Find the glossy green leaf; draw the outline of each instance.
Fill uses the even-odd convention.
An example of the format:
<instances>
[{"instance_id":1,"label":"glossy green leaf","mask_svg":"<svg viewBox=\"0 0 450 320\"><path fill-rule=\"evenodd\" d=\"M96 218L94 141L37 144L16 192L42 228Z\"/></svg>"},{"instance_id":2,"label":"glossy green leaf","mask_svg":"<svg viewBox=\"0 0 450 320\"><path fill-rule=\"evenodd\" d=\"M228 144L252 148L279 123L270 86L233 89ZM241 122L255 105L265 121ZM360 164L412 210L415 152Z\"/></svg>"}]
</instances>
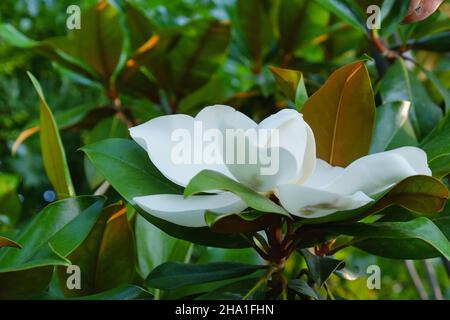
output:
<instances>
[{"instance_id":1,"label":"glossy green leaf","mask_svg":"<svg viewBox=\"0 0 450 320\"><path fill-rule=\"evenodd\" d=\"M365 23L366 19L359 9L355 2L351 0L315 0L315 1L346 22L354 28L362 33L366 33L366 25Z\"/></svg>"},{"instance_id":2,"label":"glossy green leaf","mask_svg":"<svg viewBox=\"0 0 450 320\"><path fill-rule=\"evenodd\" d=\"M249 291L255 286L259 279L260 278L250 278L248 279L241 280L228 284L227 284L212 291L199 296L195 300L242 300L245 296L246 300L260 300L264 299L264 294L267 289L267 285L263 285L260 287L253 293L248 296L246 296Z\"/></svg>"},{"instance_id":3,"label":"glossy green leaf","mask_svg":"<svg viewBox=\"0 0 450 320\"><path fill-rule=\"evenodd\" d=\"M171 66L172 84L174 91L177 95L185 95L205 85L211 78L211 76L225 60L231 40L231 32L229 22L215 21L196 21L184 27L182 35L175 48L169 53L168 58Z\"/></svg>"},{"instance_id":4,"label":"glossy green leaf","mask_svg":"<svg viewBox=\"0 0 450 320\"><path fill-rule=\"evenodd\" d=\"M262 266L258 266L227 262L221 262L198 265L169 262L156 267L146 279L146 283L149 287L163 289L167 290L174 289L189 285L206 283L216 281L235 278L251 274L263 268Z\"/></svg>"},{"instance_id":5,"label":"glossy green leaf","mask_svg":"<svg viewBox=\"0 0 450 320\"><path fill-rule=\"evenodd\" d=\"M44 164L47 175L59 199L61 199L75 195L75 193L70 174L64 149L54 117L51 110L46 101L41 87L37 79L30 73L28 74L31 80L39 97L40 103L40 133L41 151Z\"/></svg>"},{"instance_id":6,"label":"glossy green leaf","mask_svg":"<svg viewBox=\"0 0 450 320\"><path fill-rule=\"evenodd\" d=\"M132 50L137 50L149 40L155 31L155 27L149 18L139 9L135 6L129 2L126 2L125 10L125 14L131 45Z\"/></svg>"},{"instance_id":7,"label":"glossy green leaf","mask_svg":"<svg viewBox=\"0 0 450 320\"><path fill-rule=\"evenodd\" d=\"M123 34L117 10L106 0L101 1L83 11L81 15L82 27L79 31L74 29L71 40L73 42L74 50L73 55L83 61L102 78L107 79L111 77L118 65L122 50L123 42Z\"/></svg>"},{"instance_id":8,"label":"glossy green leaf","mask_svg":"<svg viewBox=\"0 0 450 320\"><path fill-rule=\"evenodd\" d=\"M301 295L304 296L311 298L315 300L322 300L322 299L319 292L309 286L304 280L300 279L293 279L288 282L288 288Z\"/></svg>"},{"instance_id":9,"label":"glossy green leaf","mask_svg":"<svg viewBox=\"0 0 450 320\"><path fill-rule=\"evenodd\" d=\"M187 258L189 258L192 244L186 241L172 237L168 235L156 227L139 215L136 219L135 226L135 231L138 263L141 273L144 278L157 266L165 262L185 262Z\"/></svg>"},{"instance_id":10,"label":"glossy green leaf","mask_svg":"<svg viewBox=\"0 0 450 320\"><path fill-rule=\"evenodd\" d=\"M154 194L182 194L182 189L165 178L150 161L146 152L133 141L122 139L108 139L82 148L94 165L112 185L129 203L133 204L137 211L150 222L173 237L190 241L199 244L222 247L245 247L249 245L240 237L233 235L221 235L213 233L207 227L201 228L192 228L179 226L153 216L142 210L134 203L133 198L135 197Z\"/></svg>"},{"instance_id":11,"label":"glossy green leaf","mask_svg":"<svg viewBox=\"0 0 450 320\"><path fill-rule=\"evenodd\" d=\"M320 257L315 255L311 253L308 250L304 249L301 252L305 259L308 267L309 274L316 284L320 287L326 282L334 271L341 269L346 265L343 261L338 260L328 257Z\"/></svg>"},{"instance_id":12,"label":"glossy green leaf","mask_svg":"<svg viewBox=\"0 0 450 320\"><path fill-rule=\"evenodd\" d=\"M442 111L431 99L425 89L420 82L406 67L404 60L400 59L391 66L386 73L380 85L380 92L384 103L403 101L411 101L412 104L410 109L409 116L417 136L421 139L432 130L442 117Z\"/></svg>"},{"instance_id":13,"label":"glossy green leaf","mask_svg":"<svg viewBox=\"0 0 450 320\"><path fill-rule=\"evenodd\" d=\"M328 79L325 84L308 99L304 106L303 113L305 120L312 128L315 138L318 158L322 159L335 166L345 167L355 160L368 154L371 141L373 124L375 119L375 103L369 74L363 61L358 62L344 66L333 73Z\"/></svg>"},{"instance_id":14,"label":"glossy green leaf","mask_svg":"<svg viewBox=\"0 0 450 320\"><path fill-rule=\"evenodd\" d=\"M450 242L443 232L429 219L424 217L420 217L406 222L379 222L370 224L360 223L345 224L332 226L328 231L347 235L354 236L353 245L374 254L387 257L401 259L416 259L416 256L410 256L409 253L414 253L414 245L418 242L412 240L420 240L421 244L432 248L448 259L450 258ZM376 244L372 241L366 242L367 239L375 239L378 244ZM417 253L420 255L421 247L416 246ZM394 241L385 241L390 239L398 241L396 245ZM390 242L391 246L385 245Z\"/></svg>"},{"instance_id":15,"label":"glossy green leaf","mask_svg":"<svg viewBox=\"0 0 450 320\"><path fill-rule=\"evenodd\" d=\"M287 1L280 1L278 11L278 42L282 51L283 59L283 63L288 63L293 58L295 51L312 44L311 42L329 31L329 24L330 13L317 2L308 0L291 0Z\"/></svg>"},{"instance_id":16,"label":"glossy green leaf","mask_svg":"<svg viewBox=\"0 0 450 320\"><path fill-rule=\"evenodd\" d=\"M435 129L424 139L420 146L427 154L429 163L435 176L442 177L450 173L450 166L447 161L450 156L450 146L449 142L450 126L450 113L448 113Z\"/></svg>"},{"instance_id":17,"label":"glossy green leaf","mask_svg":"<svg viewBox=\"0 0 450 320\"><path fill-rule=\"evenodd\" d=\"M374 130L370 149L370 153L376 153L385 151L408 118L408 114L410 106L410 101L404 101L402 102L395 102L382 105L377 108Z\"/></svg>"},{"instance_id":18,"label":"glossy green leaf","mask_svg":"<svg viewBox=\"0 0 450 320\"><path fill-rule=\"evenodd\" d=\"M266 197L260 194L232 179L218 172L210 170L204 170L194 176L186 187L183 195L186 197L199 193L214 190L224 190L232 192L238 196L250 207L263 212L274 213L289 216L287 211Z\"/></svg>"},{"instance_id":19,"label":"glossy green leaf","mask_svg":"<svg viewBox=\"0 0 450 320\"><path fill-rule=\"evenodd\" d=\"M425 37L411 44L411 47L415 49L430 51L437 52L448 52L450 48L450 32L444 32Z\"/></svg>"},{"instance_id":20,"label":"glossy green leaf","mask_svg":"<svg viewBox=\"0 0 450 320\"><path fill-rule=\"evenodd\" d=\"M381 9L381 27L380 31L383 37L386 38L390 36L398 27L405 16L408 10L409 5L408 1L385 0L382 4Z\"/></svg>"},{"instance_id":21,"label":"glossy green leaf","mask_svg":"<svg viewBox=\"0 0 450 320\"><path fill-rule=\"evenodd\" d=\"M49 282L55 265L70 265L69 261L64 258L79 246L87 236L97 219L104 201L102 197L82 196L83 197L70 198L52 203L45 208L37 215L19 233L13 240L23 245L22 249L12 248L4 248L0 250L0 287L0 298L10 298L24 296L31 296L42 290Z\"/></svg>"},{"instance_id":22,"label":"glossy green leaf","mask_svg":"<svg viewBox=\"0 0 450 320\"><path fill-rule=\"evenodd\" d=\"M287 98L294 102L296 109L300 112L308 98L308 96L303 78L303 74L299 71L287 69L280 68L271 66L270 70L274 76L276 81L280 88Z\"/></svg>"},{"instance_id":23,"label":"glossy green leaf","mask_svg":"<svg viewBox=\"0 0 450 320\"><path fill-rule=\"evenodd\" d=\"M115 204L107 207L102 211L101 215L85 240L68 257L72 264L79 266L82 275L81 282L81 289L77 290L69 290L65 284L70 274L66 274L66 268L59 268L58 273L61 289L65 296L71 297L76 296L83 296L100 292L112 289L118 286L129 284L135 275L135 269L136 251L133 233L126 214L126 208L120 204Z\"/></svg>"},{"instance_id":24,"label":"glossy green leaf","mask_svg":"<svg viewBox=\"0 0 450 320\"><path fill-rule=\"evenodd\" d=\"M276 2L271 0L267 1L251 0L237 0L236 5L236 25L238 29L237 36L242 51L246 53L247 56L253 60L253 70L255 73L259 73L265 56L267 54L274 39L273 22L274 7Z\"/></svg>"}]
</instances>

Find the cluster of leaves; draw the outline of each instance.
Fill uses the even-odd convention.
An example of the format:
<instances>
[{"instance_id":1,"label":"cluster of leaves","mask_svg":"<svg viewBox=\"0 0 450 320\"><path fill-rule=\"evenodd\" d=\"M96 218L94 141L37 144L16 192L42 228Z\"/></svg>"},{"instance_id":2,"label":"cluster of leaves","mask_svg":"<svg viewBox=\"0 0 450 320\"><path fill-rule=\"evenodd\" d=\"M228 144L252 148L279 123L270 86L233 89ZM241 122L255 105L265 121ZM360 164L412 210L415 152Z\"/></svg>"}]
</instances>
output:
<instances>
[{"instance_id":1,"label":"cluster of leaves","mask_svg":"<svg viewBox=\"0 0 450 320\"><path fill-rule=\"evenodd\" d=\"M286 262L285 297L319 299L334 296L326 282L332 274L345 274L343 262L327 257L342 247L353 246L375 255L398 259L450 258L450 217L447 212L434 214L445 206L448 196L446 176L450 173L450 138L448 72L449 7L443 6L426 19L408 11L408 1L380 0L382 19L380 32L367 29L365 11L370 1L298 0L244 0L216 5L228 20L201 17L184 22L166 17L152 19L136 4L126 1L109 2L102 0L84 9L81 16L82 28L65 35L34 41L9 24L0 24L0 36L8 44L41 54L55 63L61 75L103 96L102 103L74 106L54 115L37 80L29 75L39 97L39 121L30 121L12 146L13 151L18 151L39 132L43 164L49 181L59 200L47 206L31 218L21 216L21 203L18 191L20 181L18 175L0 174L0 298L58 298L117 299L194 297L200 299L223 299L277 297L268 281L280 271L263 263L251 246L264 256L270 246L259 232L287 213L274 202L243 186L214 172L202 172L192 180L183 193L187 196L207 190L227 189L240 196L253 211L238 215L217 218L212 212L205 215L210 228L185 228L154 217L134 206L133 197L161 193L180 194L184 191L165 179L149 161L146 153L128 138L127 128L160 115L174 113L194 114L209 103L227 103L260 119L287 105L301 111L316 135L318 157L334 165L344 166L364 155L407 145L419 146L426 151L434 177L418 176L407 179L377 197L376 202L360 209L337 213L323 218L295 221L295 250ZM59 132L83 136L78 143L85 155L80 168L73 168ZM67 285L72 279L67 271L68 265L79 265L82 271L81 290L69 290ZM87 179L73 179L83 169ZM357 62L366 53L375 58ZM76 195L106 193L108 197ZM400 25L404 17L413 24ZM316 256L305 248L316 247Z\"/></svg>"}]
</instances>

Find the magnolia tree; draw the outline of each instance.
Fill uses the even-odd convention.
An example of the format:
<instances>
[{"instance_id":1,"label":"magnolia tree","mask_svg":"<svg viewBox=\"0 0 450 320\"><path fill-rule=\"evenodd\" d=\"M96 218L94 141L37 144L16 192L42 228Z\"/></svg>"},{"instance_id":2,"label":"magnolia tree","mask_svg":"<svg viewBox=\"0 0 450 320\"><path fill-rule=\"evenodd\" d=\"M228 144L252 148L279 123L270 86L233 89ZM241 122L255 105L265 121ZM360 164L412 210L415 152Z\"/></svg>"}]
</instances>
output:
<instances>
[{"instance_id":1,"label":"magnolia tree","mask_svg":"<svg viewBox=\"0 0 450 320\"><path fill-rule=\"evenodd\" d=\"M104 105L75 108L54 116L36 76L28 73L39 99L39 121L27 126L11 146L16 153L38 132L44 168L58 200L46 206L24 226L14 223L1 227L0 248L0 298L58 298L81 297L95 299L169 298L232 299L333 299L340 286L330 286L330 278L337 275L349 282L356 277L345 265L345 252L354 248L375 256L407 261L408 271L414 270L413 260L439 258L446 263L450 257L450 216L445 208L449 195L446 178L450 171L449 93L447 83L417 61L426 49L448 53L448 7L439 12L440 1L385 1L381 4L380 29L370 29L362 7L346 1L279 1L278 5L263 6L259 1L241 0L226 9L232 21L199 19L173 29L155 24L143 12L129 3L117 6L103 0L81 12L78 24L67 36L37 41L27 37L9 24L0 24L0 34L7 43L43 54L57 64L62 74L100 90L108 102ZM87 137L79 147L88 187L77 182L83 178L72 174L60 134L64 130L80 131ZM8 203L17 202L17 180L14 175L1 175L9 180ZM342 34L352 36L342 49L332 42ZM420 79L427 78L435 94L430 97ZM355 52L352 38L367 43ZM336 54L329 66L323 53ZM298 25L296 11L303 17ZM316 69L326 70L323 78ZM238 69L245 75L238 79Z\"/></svg>"}]
</instances>

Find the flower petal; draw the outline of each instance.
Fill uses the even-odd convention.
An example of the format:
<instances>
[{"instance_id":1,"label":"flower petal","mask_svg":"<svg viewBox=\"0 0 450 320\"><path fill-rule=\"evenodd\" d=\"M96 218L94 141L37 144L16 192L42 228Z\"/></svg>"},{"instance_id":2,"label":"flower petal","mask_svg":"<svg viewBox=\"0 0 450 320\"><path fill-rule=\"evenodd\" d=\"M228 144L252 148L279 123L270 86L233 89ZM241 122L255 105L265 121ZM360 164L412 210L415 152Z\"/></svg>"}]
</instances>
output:
<instances>
[{"instance_id":1,"label":"flower petal","mask_svg":"<svg viewBox=\"0 0 450 320\"><path fill-rule=\"evenodd\" d=\"M203 216L207 210L217 213L224 214L238 213L245 209L247 206L240 198L233 194L228 192L211 195L197 195L185 198L181 195L175 195L165 194L137 197L133 199L137 205L150 214L156 217L160 218L178 225L189 227L203 227L207 225Z\"/></svg>"},{"instance_id":2,"label":"flower petal","mask_svg":"<svg viewBox=\"0 0 450 320\"><path fill-rule=\"evenodd\" d=\"M308 218L316 218L328 215L338 211L352 210L363 206L373 200L362 192L356 192L350 195L344 195L295 184L279 185L277 194L281 204L287 211L293 215Z\"/></svg>"},{"instance_id":3,"label":"flower petal","mask_svg":"<svg viewBox=\"0 0 450 320\"><path fill-rule=\"evenodd\" d=\"M258 129L272 130L271 129L277 130L277 139L269 139L266 145L274 147L278 146L283 148L292 153L297 162L297 173L291 177L292 181L297 181L300 177L303 182L311 174L315 164L315 143L312 131L303 119L302 115L294 109L284 109L270 116L262 121L259 125Z\"/></svg>"},{"instance_id":4,"label":"flower petal","mask_svg":"<svg viewBox=\"0 0 450 320\"><path fill-rule=\"evenodd\" d=\"M204 131L210 128L216 124L215 118L222 119L237 112L232 108L225 106L212 106L204 109L198 115L199 119L184 115L174 115L162 116L130 129L130 135L140 146L146 150L152 162L161 172L168 179L181 186L186 186L191 179L202 170L208 169L218 171L228 176L232 176L222 161L222 157L220 152L205 161L203 152L206 147L216 144L218 139L214 141L202 141L203 136L197 137L196 133L202 135ZM235 115L232 118L241 118L242 122L235 121L241 124L248 121L245 115L238 113L243 116Z\"/></svg>"},{"instance_id":5,"label":"flower petal","mask_svg":"<svg viewBox=\"0 0 450 320\"><path fill-rule=\"evenodd\" d=\"M394 185L407 177L417 175L431 175L431 171L428 166L425 152L419 148L411 147L405 147L376 154L369 155L356 160L347 167L333 180L328 184L320 188L328 191L346 195L361 191L370 196L383 191Z\"/></svg>"}]
</instances>

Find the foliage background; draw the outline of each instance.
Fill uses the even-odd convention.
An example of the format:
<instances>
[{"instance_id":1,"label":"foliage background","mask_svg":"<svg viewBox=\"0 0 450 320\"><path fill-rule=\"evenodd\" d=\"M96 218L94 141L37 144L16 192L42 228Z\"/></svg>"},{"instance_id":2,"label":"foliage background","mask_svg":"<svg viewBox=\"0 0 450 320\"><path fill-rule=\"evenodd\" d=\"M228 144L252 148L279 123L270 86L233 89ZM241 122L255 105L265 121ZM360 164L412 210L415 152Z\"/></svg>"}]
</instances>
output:
<instances>
[{"instance_id":1,"label":"foliage background","mask_svg":"<svg viewBox=\"0 0 450 320\"><path fill-rule=\"evenodd\" d=\"M307 11L303 16L285 16L278 23L282 30L273 27L270 13L263 10L272 1L261 1L254 9L257 16L239 20L236 16L236 3L232 0L135 0L130 2L143 11L159 29L177 28L195 20L214 19L231 21L232 37L223 62L210 75L212 80L206 84L207 95L198 88L196 93L179 111L193 114L207 103L228 103L253 116L257 121L289 103L279 91L268 68L269 64L301 70L304 74L307 88L310 96L338 66L360 59L366 54L375 58L377 63L370 60L368 64L374 88L378 89L388 64L373 47L369 39L332 10L325 9L314 1L292 1L292 5L302 6L308 2ZM20 205L13 217L0 219L0 230L7 231L19 229L49 203L56 199L45 172L40 153L39 135L34 135L21 144L14 157L11 152L14 141L24 129L29 128L38 118L37 97L25 72L30 70L40 81L52 110L57 117L77 107L86 106L95 107L110 104L108 95L98 83L84 79L63 69L49 59L33 51L17 48L0 39L0 172L16 174L20 180L17 189ZM335 275L331 279L332 285L342 297L350 299L417 299L418 295L402 261L376 257L352 248L339 253L337 257L345 260L349 269L363 276L353 281L346 281ZM143 220L135 224L139 267L144 276L159 264L168 260L202 262L233 260L253 262L259 261L251 249L233 250L207 248L173 240ZM32 39L43 39L66 34L66 8L74 2L69 0L1 0L0 5L0 22L11 24ZM408 57L413 58L423 67L433 72L447 90L450 86L449 23L450 7L447 3L432 17L414 27L395 25L393 34L386 38L392 46L400 46L412 39L417 42L430 36L443 33L447 36L439 40L439 46L408 52ZM105 137L127 137L126 127L120 121L93 118L94 125L81 123L61 132L75 188L78 194L93 194L101 181L78 148ZM123 93L121 97L124 105L132 106L135 118L144 121L162 113L161 103ZM427 99L440 108L444 107L443 98L431 81L419 68L414 68L414 77L419 80L426 91ZM380 265L382 272L382 290L367 290L364 270L371 264ZM441 259L433 259L433 263L445 298L450 298L450 280ZM415 264L425 284L427 292L431 293L423 262ZM255 23L258 36L245 34L241 28L252 29L244 23ZM120 198L111 188L107 193L109 203ZM85 0L76 2L82 9L97 2ZM364 8L370 3L383 1L358 1L359 8ZM126 2L117 0L116 5L122 8ZM382 102L377 94L377 106Z\"/></svg>"}]
</instances>

